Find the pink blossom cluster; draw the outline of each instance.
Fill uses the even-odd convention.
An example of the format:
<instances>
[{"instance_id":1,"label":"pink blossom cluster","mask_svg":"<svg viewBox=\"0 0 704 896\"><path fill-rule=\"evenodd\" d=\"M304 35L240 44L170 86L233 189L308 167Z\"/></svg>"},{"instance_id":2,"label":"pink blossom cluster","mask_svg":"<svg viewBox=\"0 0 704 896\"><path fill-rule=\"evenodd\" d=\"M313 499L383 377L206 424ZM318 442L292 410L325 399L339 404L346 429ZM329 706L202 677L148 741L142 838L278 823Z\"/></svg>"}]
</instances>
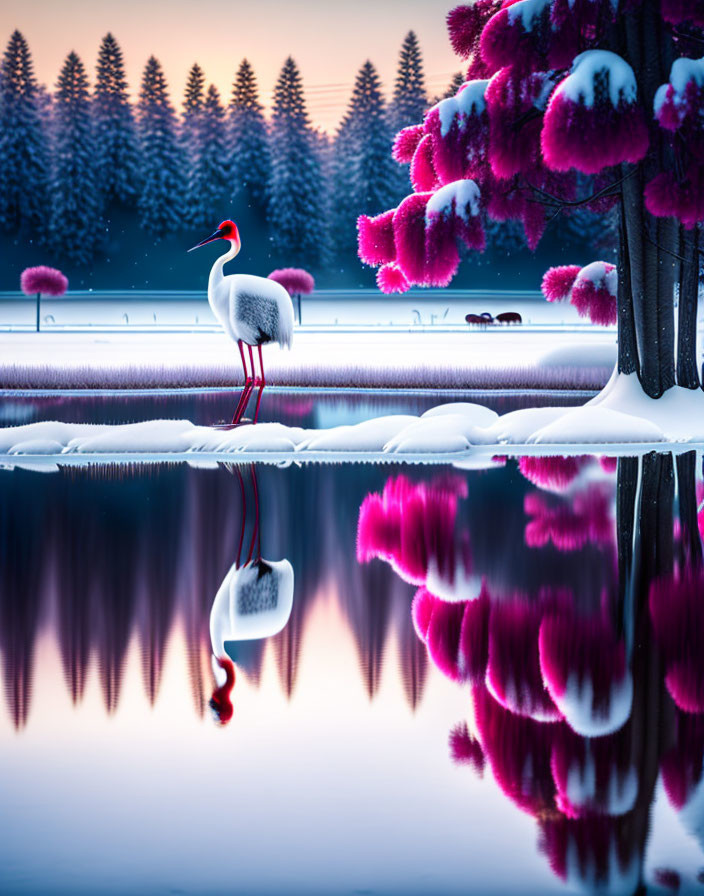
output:
<instances>
[{"instance_id":1,"label":"pink blossom cluster","mask_svg":"<svg viewBox=\"0 0 704 896\"><path fill-rule=\"evenodd\" d=\"M591 463L591 457L587 455L581 456L523 456L518 459L518 467L523 476L535 485L547 490L559 493L567 490L585 467Z\"/></svg>"},{"instance_id":2,"label":"pink blossom cluster","mask_svg":"<svg viewBox=\"0 0 704 896\"><path fill-rule=\"evenodd\" d=\"M485 758L479 741L471 735L466 723L460 723L451 732L449 740L450 751L453 761L457 764L469 764L478 775L482 776L485 765Z\"/></svg>"},{"instance_id":3,"label":"pink blossom cluster","mask_svg":"<svg viewBox=\"0 0 704 896\"><path fill-rule=\"evenodd\" d=\"M690 229L704 219L704 122L701 111L704 106L704 59L679 58L673 63L669 81L660 87L655 96L655 116L661 127L669 134L675 136L675 152L680 153L682 147L686 147L686 154L674 171L662 171L649 181L645 189L645 205L653 215L661 217L677 217ZM670 6L685 7L687 3L677 3Z\"/></svg>"},{"instance_id":4,"label":"pink blossom cluster","mask_svg":"<svg viewBox=\"0 0 704 896\"><path fill-rule=\"evenodd\" d=\"M532 517L525 527L525 542L528 547L539 548L551 544L559 551L568 552L580 550L587 544L608 545L613 543L613 521L611 517L609 497L604 488L595 483L578 493L566 504L552 505L544 496L537 492L529 493L524 500L524 509L527 516Z\"/></svg>"},{"instance_id":5,"label":"pink blossom cluster","mask_svg":"<svg viewBox=\"0 0 704 896\"><path fill-rule=\"evenodd\" d=\"M409 196L395 209L372 218L363 215L358 219L359 257L367 264L382 265L377 276L377 283L383 292L405 292L414 284L434 286L446 286L454 275L459 264L458 241L472 249L484 248L484 231L480 215L479 191L472 180L461 180L449 184L435 192L416 193Z\"/></svg>"},{"instance_id":6,"label":"pink blossom cluster","mask_svg":"<svg viewBox=\"0 0 704 896\"><path fill-rule=\"evenodd\" d=\"M654 630L663 653L666 670L665 684L676 705L684 712L695 713L704 713L704 668L701 661L701 646L704 642L704 607L701 602L704 591L704 572L697 570L671 576L657 581L651 587L649 597L649 607Z\"/></svg>"},{"instance_id":7,"label":"pink blossom cluster","mask_svg":"<svg viewBox=\"0 0 704 896\"><path fill-rule=\"evenodd\" d=\"M412 611L414 626L418 636L426 646L433 663L452 681L481 681L484 677L488 659L488 627L490 598L484 589L476 600L449 602L436 597L422 586L413 598Z\"/></svg>"},{"instance_id":8,"label":"pink blossom cluster","mask_svg":"<svg viewBox=\"0 0 704 896\"><path fill-rule=\"evenodd\" d=\"M551 302L570 301L575 307L581 317L586 317L593 323L601 325L612 325L617 322L617 311L618 274L614 265L598 261L581 268L573 265L555 267L548 270L543 278L541 289L546 299Z\"/></svg>"},{"instance_id":9,"label":"pink blossom cluster","mask_svg":"<svg viewBox=\"0 0 704 896\"><path fill-rule=\"evenodd\" d=\"M700 713L688 713L676 708L672 732L673 736L670 747L663 757L661 767L663 783L670 802L678 810L684 807L702 780L704 767L704 715Z\"/></svg>"},{"instance_id":10,"label":"pink blossom cluster","mask_svg":"<svg viewBox=\"0 0 704 896\"><path fill-rule=\"evenodd\" d=\"M20 278L21 291L27 295L41 294L47 296L61 296L65 294L68 288L68 279L60 270L43 265L24 269Z\"/></svg>"},{"instance_id":11,"label":"pink blossom cluster","mask_svg":"<svg viewBox=\"0 0 704 896\"><path fill-rule=\"evenodd\" d=\"M456 8L447 16L451 39L460 54L472 60L467 79L454 96L442 100L427 112L422 122L399 131L392 151L397 162L408 164L413 193L396 208L373 218L362 216L358 221L359 257L366 263L381 268L376 281L383 292L404 292L412 285L447 286L458 268L460 244L479 251L484 247L483 214L496 221L515 220L522 222L528 247L536 248L547 222L543 195L577 198L577 173L595 174L623 162L639 162L649 147L649 135L630 66L613 52L591 49L615 14L610 0L521 0L500 4L491 0ZM437 194L450 185L471 181L478 187L481 210L445 212L442 226L428 228L425 210ZM600 307L603 296L584 286L584 312L598 320L610 319L611 312Z\"/></svg>"},{"instance_id":12,"label":"pink blossom cluster","mask_svg":"<svg viewBox=\"0 0 704 896\"><path fill-rule=\"evenodd\" d=\"M388 480L382 493L370 493L364 500L360 509L357 532L357 558L359 562L368 562L374 558L386 559L404 580L417 585L425 584L430 568L452 585L459 564L466 573L471 565L467 543L458 541L455 535L455 524L458 508L458 500L467 496L466 480L442 478L430 484L414 484L403 475Z\"/></svg>"},{"instance_id":13,"label":"pink blossom cluster","mask_svg":"<svg viewBox=\"0 0 704 896\"><path fill-rule=\"evenodd\" d=\"M586 174L597 174L603 169L624 162L637 162L645 156L649 145L649 136L644 114L638 101L637 86L634 74L629 65L617 54L603 50L588 50L575 57L568 76L561 80L552 94L546 108L541 135L541 147L546 166L555 171L567 171L574 168Z\"/></svg>"},{"instance_id":14,"label":"pink blossom cluster","mask_svg":"<svg viewBox=\"0 0 704 896\"><path fill-rule=\"evenodd\" d=\"M284 268L274 270L268 275L268 279L272 279L282 285L288 291L290 295L306 295L312 293L315 287L315 282L313 276L305 270L300 268Z\"/></svg>"},{"instance_id":15,"label":"pink blossom cluster","mask_svg":"<svg viewBox=\"0 0 704 896\"><path fill-rule=\"evenodd\" d=\"M568 67L579 48L578 31L574 24L576 18L574 12L556 27L552 19L552 0L519 0L506 5L490 19L481 34L480 47L483 61L495 71L505 66L514 66L518 69L562 69Z\"/></svg>"},{"instance_id":16,"label":"pink blossom cluster","mask_svg":"<svg viewBox=\"0 0 704 896\"><path fill-rule=\"evenodd\" d=\"M704 27L704 8L699 0L661 0L661 13L665 21L675 24L687 23L700 28Z\"/></svg>"},{"instance_id":17,"label":"pink blossom cluster","mask_svg":"<svg viewBox=\"0 0 704 896\"><path fill-rule=\"evenodd\" d=\"M696 164L690 164L679 177L675 172L668 171L657 174L645 187L645 204L649 212L657 217L674 217L679 219L687 229L691 229L704 220L704 170Z\"/></svg>"}]
</instances>

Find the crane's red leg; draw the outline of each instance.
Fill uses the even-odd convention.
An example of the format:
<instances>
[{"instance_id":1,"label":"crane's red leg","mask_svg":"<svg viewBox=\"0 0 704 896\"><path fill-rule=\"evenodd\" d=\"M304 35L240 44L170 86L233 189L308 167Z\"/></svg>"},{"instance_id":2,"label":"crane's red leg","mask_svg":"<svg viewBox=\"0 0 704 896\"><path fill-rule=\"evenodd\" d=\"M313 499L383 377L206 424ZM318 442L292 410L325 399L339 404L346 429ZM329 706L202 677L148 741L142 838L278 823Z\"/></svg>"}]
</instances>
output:
<instances>
[{"instance_id":1,"label":"crane's red leg","mask_svg":"<svg viewBox=\"0 0 704 896\"><path fill-rule=\"evenodd\" d=\"M253 424L257 422L261 402L263 390L266 384L266 382L263 368L262 347L260 344L258 348L261 376L259 380L259 389L255 412L253 420Z\"/></svg>"},{"instance_id":2,"label":"crane's red leg","mask_svg":"<svg viewBox=\"0 0 704 896\"><path fill-rule=\"evenodd\" d=\"M235 465L235 471L239 481L241 496L241 510L240 533L236 561L236 568L239 569L241 565L241 554L245 532L246 518L246 493L243 478L239 466Z\"/></svg>"},{"instance_id":3,"label":"crane's red leg","mask_svg":"<svg viewBox=\"0 0 704 896\"><path fill-rule=\"evenodd\" d=\"M255 518L249 550L246 563L249 564L253 557L255 542L258 542L258 555L255 560L261 559L261 546L260 531L259 508L259 496L257 484L256 472L254 464L250 464L250 469L253 487L255 510Z\"/></svg>"},{"instance_id":4,"label":"crane's red leg","mask_svg":"<svg viewBox=\"0 0 704 896\"><path fill-rule=\"evenodd\" d=\"M239 423L244 411L253 387L253 378L248 371L242 341L238 339L238 345L242 362L244 374L244 385L232 420L232 424ZM251 346L250 348L250 358L251 356Z\"/></svg>"}]
</instances>

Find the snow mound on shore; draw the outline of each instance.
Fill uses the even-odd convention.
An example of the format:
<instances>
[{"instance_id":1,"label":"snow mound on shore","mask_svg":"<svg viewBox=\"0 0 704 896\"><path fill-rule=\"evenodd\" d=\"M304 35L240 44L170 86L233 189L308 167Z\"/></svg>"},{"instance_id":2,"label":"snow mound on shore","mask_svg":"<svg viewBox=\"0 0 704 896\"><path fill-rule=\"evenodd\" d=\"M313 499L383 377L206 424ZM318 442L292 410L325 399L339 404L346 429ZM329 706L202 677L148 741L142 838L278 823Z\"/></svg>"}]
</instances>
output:
<instances>
[{"instance_id":1,"label":"snow mound on shore","mask_svg":"<svg viewBox=\"0 0 704 896\"><path fill-rule=\"evenodd\" d=\"M154 420L122 425L71 424L50 421L0 428L0 458L5 457L4 466L31 466L33 458L54 459L54 464L78 455L87 459L118 455L174 455L193 463L202 455L257 455L277 460L389 460L393 458L453 462L463 465L495 455L533 453L583 453L588 446L617 447L613 453L633 453L660 444L704 443L704 392L675 387L657 401L644 396L635 376L614 376L603 392L583 407L525 409L501 416L483 406L465 402L441 405L418 417L398 414L323 430L311 430L275 423L219 428L197 426L186 420Z\"/></svg>"}]
</instances>

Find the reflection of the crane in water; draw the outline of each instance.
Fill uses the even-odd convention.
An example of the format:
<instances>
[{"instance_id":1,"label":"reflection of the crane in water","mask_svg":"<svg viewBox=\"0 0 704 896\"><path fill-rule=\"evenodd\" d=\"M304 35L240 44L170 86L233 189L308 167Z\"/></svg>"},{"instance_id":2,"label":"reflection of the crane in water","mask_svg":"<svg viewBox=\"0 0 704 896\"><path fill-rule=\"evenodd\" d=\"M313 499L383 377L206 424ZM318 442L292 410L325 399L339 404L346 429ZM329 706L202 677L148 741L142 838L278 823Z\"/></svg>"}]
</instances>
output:
<instances>
[{"instance_id":1,"label":"reflection of the crane in water","mask_svg":"<svg viewBox=\"0 0 704 896\"><path fill-rule=\"evenodd\" d=\"M53 643L57 644L69 696L74 704L82 703L96 673L106 711L113 714L120 706L132 663L140 663L144 693L158 713L166 661L177 675L181 663L189 680L196 714L204 716L212 690L209 620L213 601L236 556L242 513L240 485L225 468L201 469L166 465L158 468L102 467L75 468L47 476L20 470L0 477L0 652L7 709L18 730L31 721L34 694L53 685ZM359 465L257 469L262 544L268 557L287 556L296 572L296 597L288 624L274 637L237 643L237 685L258 688L267 655L273 660L284 697L292 700L297 693L303 651L316 651L315 635L308 641L309 624L331 596L339 607L341 623L357 649L359 682L371 699L377 699L382 675L395 673L386 659L392 638L399 644L394 654L408 704L415 709L422 698L427 669L425 651L415 636L407 609L412 589L384 565L359 566L352 550L362 496L384 481L385 469ZM250 525L254 506L248 482L247 514ZM248 527L240 560L246 561L250 543Z\"/></svg>"},{"instance_id":2,"label":"reflection of the crane in water","mask_svg":"<svg viewBox=\"0 0 704 896\"><path fill-rule=\"evenodd\" d=\"M252 503L247 501L245 480L238 466L229 468L238 479L241 495L241 520L236 558L216 594L210 614L210 634L213 657L213 671L217 685L209 703L218 721L224 725L231 719L233 712L231 694L235 681L234 663L238 661L238 649L243 643L273 636L282 630L289 620L293 604L294 580L293 570L288 560L270 561L262 559L259 492L254 464L246 467L251 481ZM245 560L242 559L249 505L252 509L251 514L252 520L248 552Z\"/></svg>"},{"instance_id":3,"label":"reflection of the crane in water","mask_svg":"<svg viewBox=\"0 0 704 896\"><path fill-rule=\"evenodd\" d=\"M415 487L399 479L389 481L382 493L365 498L359 517L358 554L363 561L378 556L419 587L412 604L413 624L432 661L447 677L469 688L473 710L471 719L458 725L449 737L452 757L481 773L487 764L504 794L537 821L540 846L554 872L570 884L610 892L638 893L643 884L650 812L659 776L686 829L704 842L704 580L695 488L695 455L657 455L619 460L614 520L608 479L614 462L583 458L522 458L519 467L524 476L542 489L526 495L525 546L536 552L567 552L576 560L582 552L604 567L603 586L590 592L551 584L539 588L516 579L508 588L505 574L498 585L476 557L477 569L469 570L469 545L456 525L457 498L466 495L448 480ZM657 884L678 888L681 876L673 867L655 871ZM496 546L510 566L514 548L495 527ZM677 478L677 519L674 514L675 469Z\"/></svg>"}]
</instances>

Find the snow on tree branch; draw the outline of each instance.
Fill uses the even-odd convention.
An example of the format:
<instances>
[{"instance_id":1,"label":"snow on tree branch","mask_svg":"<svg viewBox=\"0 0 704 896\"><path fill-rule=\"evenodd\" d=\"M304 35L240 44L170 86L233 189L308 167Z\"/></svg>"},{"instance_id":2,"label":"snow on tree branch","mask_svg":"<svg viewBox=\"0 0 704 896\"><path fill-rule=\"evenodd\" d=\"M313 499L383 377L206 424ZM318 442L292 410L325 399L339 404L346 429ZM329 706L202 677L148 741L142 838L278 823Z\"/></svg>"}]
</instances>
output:
<instances>
[{"instance_id":1,"label":"snow on tree branch","mask_svg":"<svg viewBox=\"0 0 704 896\"><path fill-rule=\"evenodd\" d=\"M574 61L570 74L560 83L551 96L544 118L541 142L544 159L548 167L560 172L574 168L587 174L596 174L605 167L625 162L636 162L643 158L649 147L648 131L642 110L637 103L637 86L633 70L619 55L606 50L590 50L579 55Z\"/></svg>"},{"instance_id":2,"label":"snow on tree branch","mask_svg":"<svg viewBox=\"0 0 704 896\"><path fill-rule=\"evenodd\" d=\"M571 28L556 29L551 19L552 0L520 0L503 8L490 19L483 31L480 44L483 61L494 71L505 66L513 66L517 69L560 69L568 66L578 50L579 30L575 28L574 17L567 20Z\"/></svg>"},{"instance_id":3,"label":"snow on tree branch","mask_svg":"<svg viewBox=\"0 0 704 896\"><path fill-rule=\"evenodd\" d=\"M488 118L486 107L485 93L489 82L485 80L474 80L464 84L454 97L444 99L429 111L425 120L425 129L431 140L433 165L442 182L446 183L463 178L470 178L478 175L485 160L488 137Z\"/></svg>"},{"instance_id":4,"label":"snow on tree branch","mask_svg":"<svg viewBox=\"0 0 704 896\"><path fill-rule=\"evenodd\" d=\"M657 90L654 100L654 110L655 118L663 129L679 138L676 151L681 154L679 170L659 172L647 185L645 191L646 208L654 215L660 217L676 216L690 229L704 219L704 123L701 110L704 106L704 58L692 59L682 57L674 61L668 81Z\"/></svg>"},{"instance_id":5,"label":"snow on tree branch","mask_svg":"<svg viewBox=\"0 0 704 896\"><path fill-rule=\"evenodd\" d=\"M616 266L605 262L597 261L582 268L572 265L555 267L548 270L543 278L541 289L546 299L551 302L570 301L577 310L580 316L588 318L592 323L603 325L614 325L617 320L617 294L618 278Z\"/></svg>"},{"instance_id":6,"label":"snow on tree branch","mask_svg":"<svg viewBox=\"0 0 704 896\"><path fill-rule=\"evenodd\" d=\"M383 292L404 292L413 284L444 286L448 284L456 272L459 262L458 239L469 248L480 249L484 247L484 232L480 214L480 190L472 180L462 179L446 185L434 193L430 191L414 194L404 199L397 209L386 212L374 218L359 216L358 225L360 258L367 264L383 265L376 281Z\"/></svg>"}]
</instances>

